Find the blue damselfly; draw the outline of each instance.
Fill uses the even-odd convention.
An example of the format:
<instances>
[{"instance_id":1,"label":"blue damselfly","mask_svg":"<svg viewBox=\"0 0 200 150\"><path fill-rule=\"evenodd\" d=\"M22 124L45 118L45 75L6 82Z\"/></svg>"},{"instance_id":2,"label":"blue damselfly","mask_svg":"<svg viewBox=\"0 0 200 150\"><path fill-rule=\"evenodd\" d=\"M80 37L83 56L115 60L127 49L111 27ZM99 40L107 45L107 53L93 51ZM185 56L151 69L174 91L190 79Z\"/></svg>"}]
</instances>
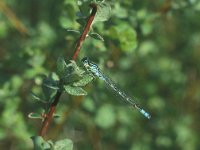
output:
<instances>
[{"instance_id":1,"label":"blue damselfly","mask_svg":"<svg viewBox=\"0 0 200 150\"><path fill-rule=\"evenodd\" d=\"M130 104L138 110L139 110L139 112L143 114L143 115L149 119L151 118L150 114L143 109L137 104L129 97L122 91L118 88L117 87L113 81L104 74L103 74L98 66L87 58L88 57L86 57L82 59L82 62L87 71L92 74L92 75L97 77L104 81L109 87L115 91L115 93L116 93L121 96L123 100L124 100Z\"/></svg>"}]
</instances>

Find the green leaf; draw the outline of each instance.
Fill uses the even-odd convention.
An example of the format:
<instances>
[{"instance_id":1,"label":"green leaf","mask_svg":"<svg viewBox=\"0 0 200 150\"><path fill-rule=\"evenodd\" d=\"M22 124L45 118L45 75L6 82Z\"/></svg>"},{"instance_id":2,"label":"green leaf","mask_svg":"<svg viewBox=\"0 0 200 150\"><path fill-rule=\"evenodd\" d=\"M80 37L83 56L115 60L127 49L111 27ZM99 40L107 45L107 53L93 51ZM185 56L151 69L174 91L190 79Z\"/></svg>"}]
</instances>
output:
<instances>
[{"instance_id":1,"label":"green leaf","mask_svg":"<svg viewBox=\"0 0 200 150\"><path fill-rule=\"evenodd\" d=\"M74 69L74 72L73 73L81 77L82 77L85 71L79 68L81 67L77 66L76 62L75 61L71 61L71 64Z\"/></svg>"},{"instance_id":2,"label":"green leaf","mask_svg":"<svg viewBox=\"0 0 200 150\"><path fill-rule=\"evenodd\" d=\"M49 84L44 83L43 86L45 86L49 88L54 90L58 90L60 88L58 86Z\"/></svg>"},{"instance_id":3,"label":"green leaf","mask_svg":"<svg viewBox=\"0 0 200 150\"><path fill-rule=\"evenodd\" d=\"M130 25L125 23L122 23L114 27L111 27L109 33L112 38L117 40L119 41L119 45L123 51L130 52L132 52L137 46L137 35L135 30Z\"/></svg>"},{"instance_id":4,"label":"green leaf","mask_svg":"<svg viewBox=\"0 0 200 150\"><path fill-rule=\"evenodd\" d=\"M32 95L33 99L39 102L46 103L46 101L42 99L37 95L35 93L31 92L31 97Z\"/></svg>"},{"instance_id":5,"label":"green leaf","mask_svg":"<svg viewBox=\"0 0 200 150\"><path fill-rule=\"evenodd\" d=\"M78 18L80 19L76 19L76 23L77 21L80 25L84 26L86 24L87 20L87 18Z\"/></svg>"},{"instance_id":6,"label":"green leaf","mask_svg":"<svg viewBox=\"0 0 200 150\"><path fill-rule=\"evenodd\" d=\"M65 71L67 67L67 65L63 57L59 57L57 60L57 73L61 79L65 74Z\"/></svg>"},{"instance_id":7,"label":"green leaf","mask_svg":"<svg viewBox=\"0 0 200 150\"><path fill-rule=\"evenodd\" d=\"M93 21L93 23L100 22L98 21L102 22L106 21L110 18L111 14L111 8L109 4L105 2L97 2L97 12Z\"/></svg>"},{"instance_id":8,"label":"green leaf","mask_svg":"<svg viewBox=\"0 0 200 150\"><path fill-rule=\"evenodd\" d=\"M44 142L45 142L41 136L34 136L30 138L32 139L34 146L34 150L44 150L43 147Z\"/></svg>"},{"instance_id":9,"label":"green leaf","mask_svg":"<svg viewBox=\"0 0 200 150\"><path fill-rule=\"evenodd\" d=\"M91 33L89 34L92 38L102 41L104 41L103 37L97 33Z\"/></svg>"},{"instance_id":10,"label":"green leaf","mask_svg":"<svg viewBox=\"0 0 200 150\"><path fill-rule=\"evenodd\" d=\"M71 140L69 139L63 139L65 140L60 140L55 143L54 148L56 150L72 150L73 148L73 144Z\"/></svg>"},{"instance_id":11,"label":"green leaf","mask_svg":"<svg viewBox=\"0 0 200 150\"><path fill-rule=\"evenodd\" d=\"M92 0L77 0L77 4L79 7L80 12L82 16L82 17L86 17L90 15L90 9L92 9L88 6L91 4Z\"/></svg>"},{"instance_id":12,"label":"green leaf","mask_svg":"<svg viewBox=\"0 0 200 150\"><path fill-rule=\"evenodd\" d=\"M72 32L78 34L80 34L80 31L71 29L67 29L67 32Z\"/></svg>"},{"instance_id":13,"label":"green leaf","mask_svg":"<svg viewBox=\"0 0 200 150\"><path fill-rule=\"evenodd\" d=\"M41 136L34 136L30 138L32 139L34 146L34 150L52 150L52 146L51 143L46 142Z\"/></svg>"},{"instance_id":14,"label":"green leaf","mask_svg":"<svg viewBox=\"0 0 200 150\"><path fill-rule=\"evenodd\" d=\"M28 117L32 119L43 119L41 116L41 114L35 113L31 112L33 113L29 113Z\"/></svg>"},{"instance_id":15,"label":"green leaf","mask_svg":"<svg viewBox=\"0 0 200 150\"><path fill-rule=\"evenodd\" d=\"M97 12L93 21L93 23L101 21L100 22L106 21L110 18L111 14L111 9L110 5L106 2L103 1L99 2L101 1L89 0L78 0L77 3L78 5L82 16L80 17L84 17L83 20L81 18L81 21L79 20L76 21L82 25L85 24L85 21L82 21L87 19L84 18L87 17L91 14L90 13L91 8L88 6L92 3L95 3L97 6Z\"/></svg>"},{"instance_id":16,"label":"green leaf","mask_svg":"<svg viewBox=\"0 0 200 150\"><path fill-rule=\"evenodd\" d=\"M67 63L67 68L66 68L64 76L60 79L62 79L64 84L66 85L70 84L74 82L76 82L81 79L81 78L83 75L85 71L79 68L76 63L75 61L71 61L68 65Z\"/></svg>"},{"instance_id":17,"label":"green leaf","mask_svg":"<svg viewBox=\"0 0 200 150\"><path fill-rule=\"evenodd\" d=\"M54 142L53 144L52 140L48 140L48 141L44 143L48 146L47 149L44 150L54 150ZM48 148L50 145L51 148L50 149Z\"/></svg>"},{"instance_id":18,"label":"green leaf","mask_svg":"<svg viewBox=\"0 0 200 150\"><path fill-rule=\"evenodd\" d=\"M53 116L56 120L56 118L60 118L60 115L56 114L53 114Z\"/></svg>"},{"instance_id":19,"label":"green leaf","mask_svg":"<svg viewBox=\"0 0 200 150\"><path fill-rule=\"evenodd\" d=\"M105 128L109 128L113 126L114 126L116 119L116 113L115 113L112 105L106 104L104 105L97 111L97 115L95 119L96 124L102 128L107 129Z\"/></svg>"},{"instance_id":20,"label":"green leaf","mask_svg":"<svg viewBox=\"0 0 200 150\"><path fill-rule=\"evenodd\" d=\"M87 92L80 87L76 87L68 85L67 85L65 86L64 87L65 91L69 94L71 95L78 96L87 95Z\"/></svg>"},{"instance_id":21,"label":"green leaf","mask_svg":"<svg viewBox=\"0 0 200 150\"><path fill-rule=\"evenodd\" d=\"M31 91L31 96L36 100L40 101L42 99L40 97L32 92Z\"/></svg>"},{"instance_id":22,"label":"green leaf","mask_svg":"<svg viewBox=\"0 0 200 150\"><path fill-rule=\"evenodd\" d=\"M51 74L50 76L43 79L42 87L43 93L46 99L46 100L50 100L54 95L57 90L59 89L58 85L58 81L56 81L53 79L53 75Z\"/></svg>"},{"instance_id":23,"label":"green leaf","mask_svg":"<svg viewBox=\"0 0 200 150\"><path fill-rule=\"evenodd\" d=\"M125 7L121 6L120 3L115 3L113 7L112 6L113 10L112 8L112 14L117 17L120 18L127 18L129 14L128 13L129 10Z\"/></svg>"},{"instance_id":24,"label":"green leaf","mask_svg":"<svg viewBox=\"0 0 200 150\"><path fill-rule=\"evenodd\" d=\"M85 71L79 68L79 66L77 66L76 62L72 60L71 60L69 64L67 64L67 67L65 72L65 76L73 75L74 74L79 76L80 78L82 76Z\"/></svg>"},{"instance_id":25,"label":"green leaf","mask_svg":"<svg viewBox=\"0 0 200 150\"><path fill-rule=\"evenodd\" d=\"M74 81L73 86L78 86L76 87L81 86L85 86L89 83L95 78L89 74L85 74L87 75L83 76L83 78L77 82L75 82Z\"/></svg>"}]
</instances>

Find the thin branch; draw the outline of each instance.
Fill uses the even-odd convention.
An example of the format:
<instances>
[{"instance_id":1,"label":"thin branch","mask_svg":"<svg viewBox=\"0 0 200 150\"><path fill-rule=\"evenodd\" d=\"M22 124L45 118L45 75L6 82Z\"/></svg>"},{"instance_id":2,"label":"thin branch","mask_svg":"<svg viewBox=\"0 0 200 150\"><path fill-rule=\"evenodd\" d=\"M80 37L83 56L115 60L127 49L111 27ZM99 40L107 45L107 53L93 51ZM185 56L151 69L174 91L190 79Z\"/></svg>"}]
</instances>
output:
<instances>
[{"instance_id":1,"label":"thin branch","mask_svg":"<svg viewBox=\"0 0 200 150\"><path fill-rule=\"evenodd\" d=\"M82 46L83 42L85 39L88 33L94 19L95 15L97 11L97 7L96 4L92 4L89 6L93 8L90 16L88 19L87 24L86 24L83 32L78 41L76 46L74 56L73 54L72 60L76 60L77 57L79 53Z\"/></svg>"},{"instance_id":2,"label":"thin branch","mask_svg":"<svg viewBox=\"0 0 200 150\"><path fill-rule=\"evenodd\" d=\"M17 18L17 17L13 11L9 8L3 0L1 0L0 3L0 11L2 11L11 23L20 33L24 35L28 34L28 31L24 24L21 22L19 18Z\"/></svg>"},{"instance_id":3,"label":"thin branch","mask_svg":"<svg viewBox=\"0 0 200 150\"><path fill-rule=\"evenodd\" d=\"M50 123L52 121L53 115L56 109L56 107L60 99L60 97L62 94L62 92L58 91L57 92L55 98L55 99L51 105L50 109L44 120L41 128L39 132L39 135L43 137L47 131Z\"/></svg>"},{"instance_id":4,"label":"thin branch","mask_svg":"<svg viewBox=\"0 0 200 150\"><path fill-rule=\"evenodd\" d=\"M89 17L86 25L85 26L84 30L77 43L74 54L72 58L73 60L77 60L75 59L77 58L81 48L84 40L85 40L86 36L88 33L92 23L94 19L94 17L97 11L97 7L96 4L91 4L90 7L92 7L92 11L90 16ZM42 124L42 126L39 132L39 135L43 137L45 135L52 120L54 112L56 111L56 107L59 102L60 98L62 94L62 92L61 91L57 91L55 98L53 102L50 107L50 109L45 118Z\"/></svg>"}]
</instances>

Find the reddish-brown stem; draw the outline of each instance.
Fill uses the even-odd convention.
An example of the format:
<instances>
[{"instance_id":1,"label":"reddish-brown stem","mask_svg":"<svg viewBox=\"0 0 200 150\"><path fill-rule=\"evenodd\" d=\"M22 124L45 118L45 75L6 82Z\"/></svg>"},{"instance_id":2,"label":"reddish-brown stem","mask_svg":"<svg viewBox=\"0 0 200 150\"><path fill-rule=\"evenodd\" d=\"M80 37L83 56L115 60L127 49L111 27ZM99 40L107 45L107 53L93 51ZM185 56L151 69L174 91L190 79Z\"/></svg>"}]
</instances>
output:
<instances>
[{"instance_id":1,"label":"reddish-brown stem","mask_svg":"<svg viewBox=\"0 0 200 150\"><path fill-rule=\"evenodd\" d=\"M92 23L94 19L95 15L97 11L97 6L94 4L89 5L93 8L90 16L88 19L82 34L79 39L76 46L74 56L73 54L72 60L76 60L77 57L79 53L82 46L83 42L85 39L88 33Z\"/></svg>"},{"instance_id":2,"label":"reddish-brown stem","mask_svg":"<svg viewBox=\"0 0 200 150\"><path fill-rule=\"evenodd\" d=\"M51 123L53 116L54 113L56 109L56 107L59 101L62 94L62 92L61 91L57 91L56 96L55 94L55 98L53 102L50 107L50 109L43 121L42 126L39 132L39 136L42 136L43 137L46 133L48 129L50 123ZM79 53L86 36L88 33L92 23L94 19L94 17L97 11L97 7L96 4L91 4L92 10L91 14L88 19L87 24L86 24L83 32L78 41L76 46L74 56L73 54L72 60L76 60L77 57Z\"/></svg>"},{"instance_id":3,"label":"reddish-brown stem","mask_svg":"<svg viewBox=\"0 0 200 150\"><path fill-rule=\"evenodd\" d=\"M48 129L50 122L52 121L53 115L56 109L56 107L59 101L60 97L62 94L62 92L58 91L57 92L55 98L52 104L51 105L50 109L44 120L41 128L39 132L40 137L41 136L44 136Z\"/></svg>"}]
</instances>

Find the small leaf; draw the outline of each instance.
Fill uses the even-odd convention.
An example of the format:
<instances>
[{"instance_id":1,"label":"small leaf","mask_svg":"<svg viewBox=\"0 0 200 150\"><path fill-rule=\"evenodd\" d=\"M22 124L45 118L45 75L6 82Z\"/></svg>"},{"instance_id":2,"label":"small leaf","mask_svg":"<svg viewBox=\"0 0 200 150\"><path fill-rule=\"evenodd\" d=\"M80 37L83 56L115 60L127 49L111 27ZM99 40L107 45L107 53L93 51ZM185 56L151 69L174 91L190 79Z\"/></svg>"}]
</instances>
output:
<instances>
[{"instance_id":1,"label":"small leaf","mask_svg":"<svg viewBox=\"0 0 200 150\"><path fill-rule=\"evenodd\" d=\"M67 68L67 65L63 57L59 57L57 60L57 72L60 78L61 77L62 78L64 76L66 68Z\"/></svg>"},{"instance_id":2,"label":"small leaf","mask_svg":"<svg viewBox=\"0 0 200 150\"><path fill-rule=\"evenodd\" d=\"M39 96L32 92L31 91L31 96L36 100L40 101L41 99Z\"/></svg>"},{"instance_id":3,"label":"small leaf","mask_svg":"<svg viewBox=\"0 0 200 150\"><path fill-rule=\"evenodd\" d=\"M33 99L38 101L39 102L46 103L46 101L42 99L37 95L35 93L31 92L31 97L32 95Z\"/></svg>"},{"instance_id":4,"label":"small leaf","mask_svg":"<svg viewBox=\"0 0 200 150\"><path fill-rule=\"evenodd\" d=\"M80 34L80 31L71 29L67 29L67 32L72 32L78 34Z\"/></svg>"},{"instance_id":5,"label":"small leaf","mask_svg":"<svg viewBox=\"0 0 200 150\"><path fill-rule=\"evenodd\" d=\"M79 9L82 17L83 16L86 17L84 16L89 16L90 12L91 7L90 9L89 5L91 2L91 0L77 0L77 4L79 7Z\"/></svg>"},{"instance_id":6,"label":"small leaf","mask_svg":"<svg viewBox=\"0 0 200 150\"><path fill-rule=\"evenodd\" d=\"M137 34L135 30L130 25L126 23L122 23L114 27L111 27L109 33L111 38L115 39L119 41L118 43L118 47L119 45L123 51L128 52L132 52L137 46Z\"/></svg>"},{"instance_id":7,"label":"small leaf","mask_svg":"<svg viewBox=\"0 0 200 150\"><path fill-rule=\"evenodd\" d=\"M89 83L95 78L89 74L85 74L87 75L83 76L83 78L77 82L75 82L74 81L73 86L85 86Z\"/></svg>"},{"instance_id":8,"label":"small leaf","mask_svg":"<svg viewBox=\"0 0 200 150\"><path fill-rule=\"evenodd\" d=\"M93 21L93 23L101 21L101 22L106 21L110 18L111 14L111 8L109 4L105 2L98 2L97 5L97 12Z\"/></svg>"},{"instance_id":9,"label":"small leaf","mask_svg":"<svg viewBox=\"0 0 200 150\"><path fill-rule=\"evenodd\" d=\"M71 95L78 96L87 95L87 92L80 87L74 87L69 85L65 85L64 88L67 93Z\"/></svg>"},{"instance_id":10,"label":"small leaf","mask_svg":"<svg viewBox=\"0 0 200 150\"><path fill-rule=\"evenodd\" d=\"M45 97L45 100L49 100L48 101L54 96L56 91L59 89L58 85L58 81L55 81L53 78L52 73L50 76L43 79L42 87L43 93Z\"/></svg>"},{"instance_id":11,"label":"small leaf","mask_svg":"<svg viewBox=\"0 0 200 150\"><path fill-rule=\"evenodd\" d=\"M78 67L80 66L77 66L76 62L72 60L71 60L69 64L67 64L67 67L65 72L65 76L72 75L70 74L75 74L81 77L85 71L83 71L83 70Z\"/></svg>"},{"instance_id":12,"label":"small leaf","mask_svg":"<svg viewBox=\"0 0 200 150\"><path fill-rule=\"evenodd\" d=\"M41 136L34 136L30 138L32 139L34 146L34 150L44 150L43 147L44 142L45 142Z\"/></svg>"},{"instance_id":13,"label":"small leaf","mask_svg":"<svg viewBox=\"0 0 200 150\"><path fill-rule=\"evenodd\" d=\"M41 136L34 136L30 138L32 139L34 146L34 150L50 150L52 146L50 145L52 144L50 144L44 140Z\"/></svg>"},{"instance_id":14,"label":"small leaf","mask_svg":"<svg viewBox=\"0 0 200 150\"><path fill-rule=\"evenodd\" d=\"M34 119L44 119L46 117L41 115L42 114L35 113L31 112L33 113L29 113L28 116L29 118ZM53 116L55 119L60 118L60 115L56 114L53 114Z\"/></svg>"},{"instance_id":15,"label":"small leaf","mask_svg":"<svg viewBox=\"0 0 200 150\"><path fill-rule=\"evenodd\" d=\"M104 41L103 37L97 33L91 33L89 34L92 38L102 41Z\"/></svg>"},{"instance_id":16,"label":"small leaf","mask_svg":"<svg viewBox=\"0 0 200 150\"><path fill-rule=\"evenodd\" d=\"M58 86L54 85L46 84L44 83L43 85L49 88L54 90L58 90L60 88Z\"/></svg>"},{"instance_id":17,"label":"small leaf","mask_svg":"<svg viewBox=\"0 0 200 150\"><path fill-rule=\"evenodd\" d=\"M51 146L53 146L51 142L49 141L46 142L45 140L45 143L43 145L43 149L46 150L53 150L53 147Z\"/></svg>"},{"instance_id":18,"label":"small leaf","mask_svg":"<svg viewBox=\"0 0 200 150\"><path fill-rule=\"evenodd\" d=\"M75 74L81 77L84 73L85 71L81 69L80 69L79 65L78 67L75 61L71 61L71 64L74 69L74 74Z\"/></svg>"},{"instance_id":19,"label":"small leaf","mask_svg":"<svg viewBox=\"0 0 200 150\"><path fill-rule=\"evenodd\" d=\"M61 78L64 84L68 84L66 85L73 83L73 82L77 82L83 75L85 71L79 68L76 63L75 61L71 61L68 65L67 63L67 67L65 71L65 75Z\"/></svg>"},{"instance_id":20,"label":"small leaf","mask_svg":"<svg viewBox=\"0 0 200 150\"><path fill-rule=\"evenodd\" d=\"M31 112L33 113L29 113L28 117L32 119L43 119L41 115L42 114L35 113Z\"/></svg>"},{"instance_id":21,"label":"small leaf","mask_svg":"<svg viewBox=\"0 0 200 150\"><path fill-rule=\"evenodd\" d=\"M76 19L76 22L83 26L86 24L87 20L87 18L78 18L80 19Z\"/></svg>"},{"instance_id":22,"label":"small leaf","mask_svg":"<svg viewBox=\"0 0 200 150\"><path fill-rule=\"evenodd\" d=\"M65 140L60 140L55 143L54 148L56 150L72 150L73 148L73 144L71 140L69 139L63 139Z\"/></svg>"},{"instance_id":23,"label":"small leaf","mask_svg":"<svg viewBox=\"0 0 200 150\"><path fill-rule=\"evenodd\" d=\"M53 114L53 116L55 119L60 118L60 115L56 114Z\"/></svg>"},{"instance_id":24,"label":"small leaf","mask_svg":"<svg viewBox=\"0 0 200 150\"><path fill-rule=\"evenodd\" d=\"M48 140L47 142L49 146L50 144L51 149L49 150L53 150L54 144L52 141L53 140Z\"/></svg>"}]
</instances>

